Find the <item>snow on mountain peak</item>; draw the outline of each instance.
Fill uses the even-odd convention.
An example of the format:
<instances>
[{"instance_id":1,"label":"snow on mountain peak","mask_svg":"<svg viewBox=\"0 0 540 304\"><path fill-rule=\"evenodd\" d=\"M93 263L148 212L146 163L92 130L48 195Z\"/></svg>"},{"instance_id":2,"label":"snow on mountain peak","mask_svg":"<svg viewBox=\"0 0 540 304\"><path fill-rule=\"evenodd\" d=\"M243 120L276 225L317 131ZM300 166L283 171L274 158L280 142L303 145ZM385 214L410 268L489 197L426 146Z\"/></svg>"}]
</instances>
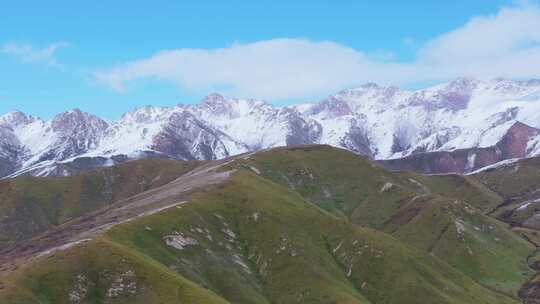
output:
<instances>
[{"instance_id":1,"label":"snow on mountain peak","mask_svg":"<svg viewBox=\"0 0 540 304\"><path fill-rule=\"evenodd\" d=\"M252 114L255 112L263 112L272 108L269 104L263 101L254 99L247 99L229 98L217 93L213 93L203 98L202 100L195 108L201 115L205 115L209 118L217 119L222 118L232 119Z\"/></svg>"},{"instance_id":2,"label":"snow on mountain peak","mask_svg":"<svg viewBox=\"0 0 540 304\"><path fill-rule=\"evenodd\" d=\"M359 88L363 90L376 90L381 89L381 85L380 87L377 83L372 82L368 82L360 86Z\"/></svg>"},{"instance_id":3,"label":"snow on mountain peak","mask_svg":"<svg viewBox=\"0 0 540 304\"><path fill-rule=\"evenodd\" d=\"M26 125L36 120L37 119L24 113L20 111L13 111L0 116L0 124L8 125L12 127L16 127L22 125Z\"/></svg>"},{"instance_id":4,"label":"snow on mountain peak","mask_svg":"<svg viewBox=\"0 0 540 304\"><path fill-rule=\"evenodd\" d=\"M94 115L87 113L83 112L79 109L74 109L57 115L52 119L51 125L54 132L65 134L74 134L78 132L83 132L88 135L91 133L98 133L103 131L108 128L108 123L104 120Z\"/></svg>"},{"instance_id":5,"label":"snow on mountain peak","mask_svg":"<svg viewBox=\"0 0 540 304\"><path fill-rule=\"evenodd\" d=\"M16 154L22 168L48 161L56 162L81 157L100 157L111 158L119 155L138 157L158 154L181 159L213 159L260 149L293 144L330 144L378 159L403 157L421 152L448 151L458 149L491 147L502 141L507 134L519 130L520 153L527 146L527 156L540 154L540 135L526 128L516 128L516 121L533 128L540 128L540 80L519 81L500 79L486 81L469 78L458 78L448 82L424 89L412 91L370 83L354 88L341 91L317 102L278 108L261 100L233 98L214 93L203 98L199 104L168 107L145 106L126 113L118 120L111 123L77 109L62 113L47 121L31 117L20 112L12 112L0 117L0 141L18 149L4 149L10 157ZM522 155L514 150L513 155Z\"/></svg>"}]
</instances>

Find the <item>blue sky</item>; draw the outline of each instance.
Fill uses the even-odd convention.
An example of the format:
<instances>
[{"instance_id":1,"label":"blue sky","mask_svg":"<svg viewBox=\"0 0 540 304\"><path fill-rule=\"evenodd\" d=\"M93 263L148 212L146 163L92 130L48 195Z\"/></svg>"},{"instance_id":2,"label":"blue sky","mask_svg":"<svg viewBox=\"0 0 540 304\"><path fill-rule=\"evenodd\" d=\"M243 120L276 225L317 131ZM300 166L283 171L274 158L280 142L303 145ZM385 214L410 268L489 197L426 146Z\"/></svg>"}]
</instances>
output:
<instances>
[{"instance_id":1,"label":"blue sky","mask_svg":"<svg viewBox=\"0 0 540 304\"><path fill-rule=\"evenodd\" d=\"M415 87L460 76L528 78L540 76L540 68L532 69L530 65L540 66L539 37L540 14L536 2L524 2L489 0L423 1L219 1L14 1L3 3L0 9L0 114L15 109L47 118L59 112L76 107L113 120L134 107L145 105L173 105L179 103L193 103L212 91L219 91L232 96L262 98L277 104L316 99L333 92L371 80L385 84ZM501 63L494 68L493 62Z\"/></svg>"}]
</instances>

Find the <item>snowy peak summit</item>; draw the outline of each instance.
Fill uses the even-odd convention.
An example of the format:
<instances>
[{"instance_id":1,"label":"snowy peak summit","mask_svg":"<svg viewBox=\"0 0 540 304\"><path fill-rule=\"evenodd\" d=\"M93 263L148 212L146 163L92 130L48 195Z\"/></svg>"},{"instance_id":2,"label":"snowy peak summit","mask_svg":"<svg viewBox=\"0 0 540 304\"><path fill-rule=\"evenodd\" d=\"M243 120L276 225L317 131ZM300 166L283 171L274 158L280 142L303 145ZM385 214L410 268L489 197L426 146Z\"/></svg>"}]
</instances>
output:
<instances>
[{"instance_id":1,"label":"snowy peak summit","mask_svg":"<svg viewBox=\"0 0 540 304\"><path fill-rule=\"evenodd\" d=\"M20 111L13 111L1 116L0 117L0 124L4 125L8 125L12 127L29 124L36 120L34 117L27 115L24 113Z\"/></svg>"},{"instance_id":2,"label":"snowy peak summit","mask_svg":"<svg viewBox=\"0 0 540 304\"><path fill-rule=\"evenodd\" d=\"M53 131L65 134L75 134L79 132L88 133L96 133L104 130L108 128L108 123L104 120L94 115L87 113L83 112L79 109L75 109L57 115L53 118L51 124Z\"/></svg>"},{"instance_id":3,"label":"snowy peak summit","mask_svg":"<svg viewBox=\"0 0 540 304\"><path fill-rule=\"evenodd\" d=\"M412 91L371 83L341 91L317 102L300 104L286 107L276 107L261 100L232 98L216 93L204 97L199 104L168 107L145 106L126 113L116 121L108 122L94 115L76 109L62 113L47 121L16 111L0 116L0 175L21 174L48 175L59 170L50 170L73 162L97 165L106 165L139 157L167 157L183 159L217 159L240 153L279 146L303 144L327 144L348 149L375 159L395 159L430 152L448 152L466 149L494 149L494 153L523 157L540 155L540 84L540 80L527 80L519 81L500 79L486 81L469 78L459 78L429 88ZM485 158L487 163L497 157Z\"/></svg>"},{"instance_id":4,"label":"snowy peak summit","mask_svg":"<svg viewBox=\"0 0 540 304\"><path fill-rule=\"evenodd\" d=\"M199 112L217 117L236 118L243 116L249 115L251 112L262 111L273 108L269 104L261 100L249 99L228 98L218 93L213 93L201 99L203 100L195 107Z\"/></svg>"}]
</instances>

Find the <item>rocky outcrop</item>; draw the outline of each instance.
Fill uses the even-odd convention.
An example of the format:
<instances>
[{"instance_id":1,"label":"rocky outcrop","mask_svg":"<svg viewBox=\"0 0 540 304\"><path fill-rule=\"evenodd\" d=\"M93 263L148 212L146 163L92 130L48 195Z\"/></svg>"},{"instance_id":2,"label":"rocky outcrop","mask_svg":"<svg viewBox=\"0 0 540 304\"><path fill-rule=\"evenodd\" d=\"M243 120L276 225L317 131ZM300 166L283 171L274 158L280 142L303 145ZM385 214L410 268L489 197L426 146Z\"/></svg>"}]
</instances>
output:
<instances>
[{"instance_id":1,"label":"rocky outcrop","mask_svg":"<svg viewBox=\"0 0 540 304\"><path fill-rule=\"evenodd\" d=\"M445 173L466 173L509 159L528 157L529 142L540 135L540 130L524 124L520 122L516 122L512 126L495 146L483 148L460 149L452 151L427 152L415 154L405 158L385 160L378 161L385 167L392 170L400 170L413 171L430 174Z\"/></svg>"},{"instance_id":2,"label":"rocky outcrop","mask_svg":"<svg viewBox=\"0 0 540 304\"><path fill-rule=\"evenodd\" d=\"M153 140L154 143L151 149L173 158L187 160L194 160L198 159L211 160L219 159L229 156L230 154L222 140L224 136L220 131L216 130L205 124L188 111L173 114L161 132L157 134Z\"/></svg>"}]
</instances>

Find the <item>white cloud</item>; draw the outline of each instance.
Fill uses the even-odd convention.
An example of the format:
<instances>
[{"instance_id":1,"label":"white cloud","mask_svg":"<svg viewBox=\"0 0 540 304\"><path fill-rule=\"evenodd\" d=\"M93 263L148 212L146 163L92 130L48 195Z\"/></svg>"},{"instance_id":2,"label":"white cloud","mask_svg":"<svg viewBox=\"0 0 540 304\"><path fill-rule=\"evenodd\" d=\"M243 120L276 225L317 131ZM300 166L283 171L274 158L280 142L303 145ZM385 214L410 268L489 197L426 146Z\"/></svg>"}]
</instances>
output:
<instances>
[{"instance_id":1,"label":"white cloud","mask_svg":"<svg viewBox=\"0 0 540 304\"><path fill-rule=\"evenodd\" d=\"M371 55L330 41L317 42L304 39L278 39L242 44L238 43L221 49L182 49L159 52L151 57L129 62L95 72L95 79L121 92L138 79L152 78L171 81L188 90L207 90L215 88L228 88L226 93L237 95L269 99L298 98L322 94L369 81L402 85L431 81L438 81L460 76L469 76L482 78L505 77L517 78L540 77L540 8L527 3L516 7L502 8L496 15L476 17L455 30L441 35L423 44L418 44L417 58L409 62L398 62L391 56L392 52L382 50Z\"/></svg>"},{"instance_id":2,"label":"white cloud","mask_svg":"<svg viewBox=\"0 0 540 304\"><path fill-rule=\"evenodd\" d=\"M477 17L472 19L463 26L453 31L444 34L428 42L418 53L418 61L414 64L427 68L439 71L440 77L462 74L479 77L537 77L540 73L540 9L536 6L527 5L515 8L503 8L496 15Z\"/></svg>"},{"instance_id":3,"label":"white cloud","mask_svg":"<svg viewBox=\"0 0 540 304\"><path fill-rule=\"evenodd\" d=\"M64 42L56 42L58 43L53 43L43 48L36 48L29 44L11 43L6 43L0 47L0 52L2 53L11 55L16 57L22 62L27 64L34 63L44 63L52 65L56 65L57 64L55 56L56 52L61 48L67 46L68 44Z\"/></svg>"},{"instance_id":4,"label":"white cloud","mask_svg":"<svg viewBox=\"0 0 540 304\"><path fill-rule=\"evenodd\" d=\"M160 52L149 58L127 63L108 70L96 72L97 79L118 90L124 90L127 82L141 78L150 77L173 81L185 88L193 90L211 87L230 87L232 92L239 95L254 96L275 99L309 95L330 87L339 87L353 84L358 76L357 69L370 64L369 59L361 53L331 42L315 42L299 39L277 39L247 44L235 44L226 48L210 50L198 49L184 49Z\"/></svg>"}]
</instances>

